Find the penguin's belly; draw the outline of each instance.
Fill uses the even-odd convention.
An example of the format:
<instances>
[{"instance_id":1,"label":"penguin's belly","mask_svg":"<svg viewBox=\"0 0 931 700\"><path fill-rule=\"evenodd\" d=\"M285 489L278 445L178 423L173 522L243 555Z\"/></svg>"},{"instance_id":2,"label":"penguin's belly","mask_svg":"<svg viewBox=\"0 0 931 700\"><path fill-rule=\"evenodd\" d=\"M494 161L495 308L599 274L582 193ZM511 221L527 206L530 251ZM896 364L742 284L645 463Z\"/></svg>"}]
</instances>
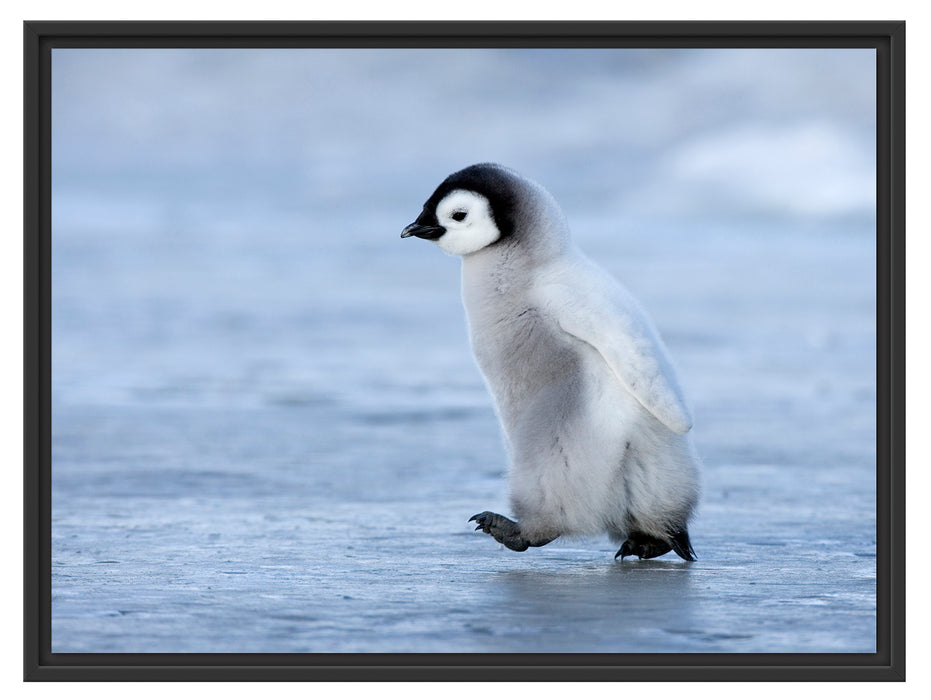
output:
<instances>
[{"instance_id":1,"label":"penguin's belly","mask_svg":"<svg viewBox=\"0 0 931 700\"><path fill-rule=\"evenodd\" d=\"M489 386L503 420L510 422L526 411L541 391L553 391L554 387L564 386L568 390L579 380L581 369L581 359L571 346L544 324L531 309L506 321L497 323L482 334L472 333L473 349L479 366Z\"/></svg>"},{"instance_id":2,"label":"penguin's belly","mask_svg":"<svg viewBox=\"0 0 931 700\"><path fill-rule=\"evenodd\" d=\"M518 516L529 526L532 520L539 531L594 533L605 530L607 513L612 507L617 478L632 429L642 417L642 409L622 387L596 350L546 323L531 310L507 324L498 324L487 337L472 336L476 357L494 397L507 440L511 461L512 500Z\"/></svg>"}]
</instances>

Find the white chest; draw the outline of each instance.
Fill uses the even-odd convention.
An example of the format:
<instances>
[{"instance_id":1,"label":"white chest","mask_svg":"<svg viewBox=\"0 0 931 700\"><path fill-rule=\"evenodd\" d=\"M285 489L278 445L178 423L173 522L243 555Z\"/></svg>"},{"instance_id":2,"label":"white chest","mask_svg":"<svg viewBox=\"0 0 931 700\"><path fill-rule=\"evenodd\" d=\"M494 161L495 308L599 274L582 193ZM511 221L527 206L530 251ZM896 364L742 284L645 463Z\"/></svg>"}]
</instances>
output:
<instances>
[{"instance_id":1,"label":"white chest","mask_svg":"<svg viewBox=\"0 0 931 700\"><path fill-rule=\"evenodd\" d=\"M527 406L542 389L570 381L580 373L582 360L576 343L562 331L538 304L532 295L532 281L525 276L488 265L469 265L475 261L468 260L463 267L463 300L468 320L473 353L503 417L520 412L522 406Z\"/></svg>"}]
</instances>

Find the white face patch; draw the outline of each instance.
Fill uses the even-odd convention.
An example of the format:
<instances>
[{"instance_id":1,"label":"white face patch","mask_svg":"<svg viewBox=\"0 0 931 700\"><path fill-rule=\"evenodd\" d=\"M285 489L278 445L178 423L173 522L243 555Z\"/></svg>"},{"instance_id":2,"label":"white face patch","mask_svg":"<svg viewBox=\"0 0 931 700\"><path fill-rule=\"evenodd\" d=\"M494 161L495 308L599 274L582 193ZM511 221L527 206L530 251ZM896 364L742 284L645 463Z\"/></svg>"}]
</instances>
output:
<instances>
[{"instance_id":1,"label":"white face patch","mask_svg":"<svg viewBox=\"0 0 931 700\"><path fill-rule=\"evenodd\" d=\"M436 242L439 247L449 254L464 256L477 251L500 239L500 233L494 221L489 201L483 196L475 192L464 190L454 190L444 197L436 206L436 215L439 225L445 228L446 232Z\"/></svg>"}]
</instances>

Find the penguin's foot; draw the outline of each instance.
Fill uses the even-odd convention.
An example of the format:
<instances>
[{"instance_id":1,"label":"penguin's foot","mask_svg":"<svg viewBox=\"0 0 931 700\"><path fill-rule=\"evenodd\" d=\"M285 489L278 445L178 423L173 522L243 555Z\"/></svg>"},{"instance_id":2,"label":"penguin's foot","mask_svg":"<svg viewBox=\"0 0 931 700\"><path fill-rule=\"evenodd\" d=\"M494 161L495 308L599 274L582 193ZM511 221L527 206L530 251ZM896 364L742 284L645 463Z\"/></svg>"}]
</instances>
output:
<instances>
[{"instance_id":1,"label":"penguin's foot","mask_svg":"<svg viewBox=\"0 0 931 700\"><path fill-rule=\"evenodd\" d=\"M691 546L687 530L681 529L670 535L668 539L660 539L641 532L633 532L616 553L615 558L619 557L623 560L627 556L635 555L642 559L648 559L658 557L672 550L685 561L696 561L696 556Z\"/></svg>"},{"instance_id":2,"label":"penguin's foot","mask_svg":"<svg viewBox=\"0 0 931 700\"><path fill-rule=\"evenodd\" d=\"M669 552L672 548L671 544L666 541L656 538L641 532L633 532L623 544L616 554L615 558L621 557L622 561L625 557L635 555L640 559L648 559L657 557Z\"/></svg>"},{"instance_id":3,"label":"penguin's foot","mask_svg":"<svg viewBox=\"0 0 931 700\"><path fill-rule=\"evenodd\" d=\"M506 517L489 511L485 511L470 518L469 522L475 521L477 525L476 529L491 535L496 541L515 551L524 551L529 547L540 547L552 541L552 539L530 540L523 537L519 525Z\"/></svg>"}]
</instances>

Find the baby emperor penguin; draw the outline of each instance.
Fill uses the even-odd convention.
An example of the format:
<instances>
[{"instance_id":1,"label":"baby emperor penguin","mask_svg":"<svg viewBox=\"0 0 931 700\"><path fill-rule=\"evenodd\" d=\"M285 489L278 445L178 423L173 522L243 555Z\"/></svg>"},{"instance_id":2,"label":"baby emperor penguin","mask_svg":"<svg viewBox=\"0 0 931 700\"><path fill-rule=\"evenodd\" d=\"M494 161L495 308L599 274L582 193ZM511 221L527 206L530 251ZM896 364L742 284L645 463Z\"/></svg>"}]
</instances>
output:
<instances>
[{"instance_id":1,"label":"baby emperor penguin","mask_svg":"<svg viewBox=\"0 0 931 700\"><path fill-rule=\"evenodd\" d=\"M462 256L462 293L474 355L494 399L510 458L511 505L518 521L487 511L471 517L478 527L513 551L542 546L561 536L606 533L621 546L615 557L655 558L672 550L688 562L695 559L686 527L698 499L698 458L688 431L693 423L664 345L648 317L628 291L585 256L571 243L568 222L554 198L543 187L498 164L477 164L450 175L427 200L420 215L400 235L431 240L447 253Z\"/></svg>"}]
</instances>

